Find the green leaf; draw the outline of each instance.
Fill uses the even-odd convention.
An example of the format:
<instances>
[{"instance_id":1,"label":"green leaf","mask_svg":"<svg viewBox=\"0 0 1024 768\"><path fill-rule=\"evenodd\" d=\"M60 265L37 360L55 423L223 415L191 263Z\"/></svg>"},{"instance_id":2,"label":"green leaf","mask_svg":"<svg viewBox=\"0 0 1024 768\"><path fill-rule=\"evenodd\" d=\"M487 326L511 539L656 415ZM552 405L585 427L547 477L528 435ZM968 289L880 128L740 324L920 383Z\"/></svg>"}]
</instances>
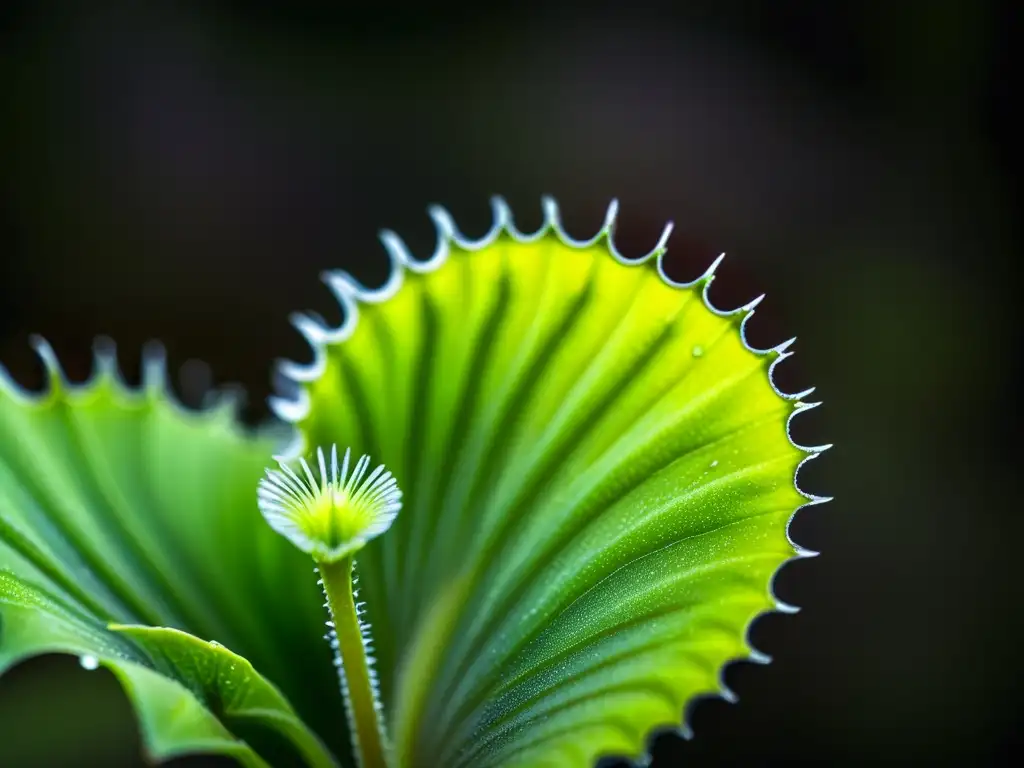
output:
<instances>
[{"instance_id":1,"label":"green leaf","mask_svg":"<svg viewBox=\"0 0 1024 768\"><path fill-rule=\"evenodd\" d=\"M115 674L136 710L145 747L152 759L161 760L192 753L217 754L233 757L245 766L261 767L267 764L244 743L233 736L187 687L150 669L145 655L132 643L107 630L92 617L83 614L72 605L8 573L0 572L0 671L29 656L49 652L79 654L84 668L95 669L102 665Z\"/></svg>"},{"instance_id":2,"label":"green leaf","mask_svg":"<svg viewBox=\"0 0 1024 768\"><path fill-rule=\"evenodd\" d=\"M157 668L166 676L183 682L196 697L227 722L252 722L277 732L296 747L309 766L334 766L335 762L312 732L301 722L289 703L276 688L256 672L247 660L218 644L208 643L175 629L117 625L111 625L112 630L131 639L146 652Z\"/></svg>"},{"instance_id":3,"label":"green leaf","mask_svg":"<svg viewBox=\"0 0 1024 768\"><path fill-rule=\"evenodd\" d=\"M716 264L693 283L674 283L661 268L669 228L648 256L630 260L617 252L613 243L614 203L601 231L589 241L574 241L563 232L554 203L547 201L545 225L534 235L518 233L503 202L496 201L494 228L477 242L461 236L444 210L431 210L439 232L437 252L425 262L414 259L394 233L382 234L394 266L389 281L370 291L342 272L324 278L345 310L342 326L331 330L305 315L294 320L314 349L311 364L283 363L281 372L294 386L273 404L300 432L293 457L338 443L386 464L403 487L405 505L389 533L370 543L357 558L379 661L381 691L400 766L588 765L604 754L640 757L653 729L679 728L685 706L703 694L731 695L719 677L724 663L740 658L764 659L747 645L746 631L756 615L781 607L771 594L771 579L783 562L802 553L788 538L787 525L798 507L821 500L799 492L794 475L810 453L789 440L788 419L811 406L775 390L770 368L788 355L787 344L761 352L747 346L742 328L757 301L732 312L717 311L706 297Z\"/></svg>"},{"instance_id":4,"label":"green leaf","mask_svg":"<svg viewBox=\"0 0 1024 768\"><path fill-rule=\"evenodd\" d=\"M179 407L166 387L162 356L147 355L143 388L132 391L118 379L113 351L106 343L98 346L95 377L84 385L67 384L49 347L36 343L51 379L47 392L33 396L0 374L0 673L28 655L57 651L94 656L109 664L135 699L148 751L163 756L202 747L233 755L236 741L191 692L198 688L179 666L163 667L158 675L136 669L155 661L138 650L139 629L131 642L105 628L110 622L174 628L154 631L168 647L157 658L182 658L179 651L194 640L172 633L174 629L219 642L241 655L235 663L247 669L248 662L275 683L304 719L343 755L347 749L340 698L328 648L322 640L324 613L309 561L261 523L254 488L277 443L273 435L246 435L238 426L233 403L223 398L201 413ZM289 739L308 754L314 739L298 722L288 724ZM250 682L266 698L269 683L249 672ZM209 665L222 662L224 653L210 651ZM147 633L147 651L156 647Z\"/></svg>"},{"instance_id":5,"label":"green leaf","mask_svg":"<svg viewBox=\"0 0 1024 768\"><path fill-rule=\"evenodd\" d=\"M476 242L459 235L447 214L435 208L439 248L427 262L412 258L394 233L383 235L395 267L386 286L371 292L340 272L326 277L346 312L344 324L333 331L304 316L296 321L314 347L313 363L282 367L291 390L273 403L281 416L299 427L292 456L339 442L388 465L402 485L406 504L392 529L360 551L358 568L376 643L381 690L398 768L421 765L587 765L603 754L640 755L653 729L687 727L684 709L703 694L731 695L721 682L722 665L739 657L764 661L745 641L751 620L778 605L771 591L772 576L786 559L807 554L789 542L787 525L797 507L825 500L800 493L794 481L800 464L819 450L796 447L788 437L789 418L812 406L775 390L770 372L789 344L761 352L747 347L742 326L757 304L721 313L706 298L714 267L692 284L672 283L660 267L668 230L648 257L626 260L613 247L614 206L599 234L584 243L567 237L549 200L543 229L531 236L519 233L499 200L493 230ZM95 378L83 385L68 385L47 345L38 344L51 381L45 394L31 396L0 374L0 672L33 653L74 653L117 674L139 715L145 747L158 758L195 750L230 755L255 766L263 759L239 738L240 723L255 720L283 735L314 764L329 761L305 722L342 758L350 756L336 676L321 635L324 613L309 561L258 519L255 488L274 448L271 437L242 433L227 402L197 413L180 408L166 389L161 361L148 361L143 388L132 391L118 379L112 349L99 348Z\"/></svg>"}]
</instances>

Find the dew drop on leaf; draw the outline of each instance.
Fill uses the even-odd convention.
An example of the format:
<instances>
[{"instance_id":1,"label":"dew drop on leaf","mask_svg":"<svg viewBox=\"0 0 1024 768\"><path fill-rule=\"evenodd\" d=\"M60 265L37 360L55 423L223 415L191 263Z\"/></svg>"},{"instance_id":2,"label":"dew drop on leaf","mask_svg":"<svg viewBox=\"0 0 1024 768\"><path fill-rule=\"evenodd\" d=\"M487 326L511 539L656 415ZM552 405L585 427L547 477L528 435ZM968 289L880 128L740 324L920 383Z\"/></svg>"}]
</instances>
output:
<instances>
[{"instance_id":1,"label":"dew drop on leaf","mask_svg":"<svg viewBox=\"0 0 1024 768\"><path fill-rule=\"evenodd\" d=\"M89 671L96 670L99 665L99 661L97 657L92 655L84 655L79 658L80 666L84 669Z\"/></svg>"},{"instance_id":2,"label":"dew drop on leaf","mask_svg":"<svg viewBox=\"0 0 1024 768\"><path fill-rule=\"evenodd\" d=\"M704 352L703 346L699 345L694 345L692 352L693 357L698 358L702 356Z\"/></svg>"}]
</instances>

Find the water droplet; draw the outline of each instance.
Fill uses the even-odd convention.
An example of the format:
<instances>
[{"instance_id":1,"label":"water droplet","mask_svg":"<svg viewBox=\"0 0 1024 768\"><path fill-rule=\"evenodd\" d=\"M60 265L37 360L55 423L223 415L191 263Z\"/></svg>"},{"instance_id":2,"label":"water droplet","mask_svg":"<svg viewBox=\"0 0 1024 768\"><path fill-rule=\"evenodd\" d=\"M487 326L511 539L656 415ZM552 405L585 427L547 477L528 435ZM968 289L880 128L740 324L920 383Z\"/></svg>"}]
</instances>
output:
<instances>
[{"instance_id":1,"label":"water droplet","mask_svg":"<svg viewBox=\"0 0 1024 768\"><path fill-rule=\"evenodd\" d=\"M97 657L92 655L82 655L79 660L80 665L83 669L91 671L97 669L99 665L99 661Z\"/></svg>"},{"instance_id":2,"label":"water droplet","mask_svg":"<svg viewBox=\"0 0 1024 768\"><path fill-rule=\"evenodd\" d=\"M701 357L704 353L704 348L700 345L694 345L692 352L693 357L697 358Z\"/></svg>"},{"instance_id":3,"label":"water droplet","mask_svg":"<svg viewBox=\"0 0 1024 768\"><path fill-rule=\"evenodd\" d=\"M712 467L716 467L718 464L719 463L718 460L713 460L710 466Z\"/></svg>"},{"instance_id":4,"label":"water droplet","mask_svg":"<svg viewBox=\"0 0 1024 768\"><path fill-rule=\"evenodd\" d=\"M213 640L210 640L208 644L210 647L217 648L223 648L224 646L217 641Z\"/></svg>"}]
</instances>

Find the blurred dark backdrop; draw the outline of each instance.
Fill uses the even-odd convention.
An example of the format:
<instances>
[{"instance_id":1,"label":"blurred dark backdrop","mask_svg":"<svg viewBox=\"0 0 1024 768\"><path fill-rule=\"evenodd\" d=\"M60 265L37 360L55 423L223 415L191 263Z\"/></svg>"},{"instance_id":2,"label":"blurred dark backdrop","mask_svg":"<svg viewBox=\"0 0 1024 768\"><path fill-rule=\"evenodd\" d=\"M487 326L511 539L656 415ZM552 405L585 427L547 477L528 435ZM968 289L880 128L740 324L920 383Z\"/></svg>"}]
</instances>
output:
<instances>
[{"instance_id":1,"label":"blurred dark backdrop","mask_svg":"<svg viewBox=\"0 0 1024 768\"><path fill-rule=\"evenodd\" d=\"M621 237L626 251L646 251L667 218L677 221L672 267L679 277L694 277L721 249L729 253L712 294L724 306L769 293L749 330L760 346L798 334L797 356L778 370L791 391L815 383L825 406L795 423L796 436L806 443L835 442L837 447L803 473L804 487L838 498L797 518L793 538L823 555L786 568L777 589L801 614L765 618L753 631L756 644L776 659L769 668L737 665L727 675L741 702L700 704L691 743L664 736L655 745L655 766L752 762L997 761L1009 755L1019 712L1019 540L1014 374L1021 370L1011 253L1019 235L1010 209L1019 190L1020 131L1010 62L1019 33L1017 3L960 1L716 3L656 14L633 5L443 8L423 3L413 12L285 2L5 2L0 12L0 355L19 380L37 386L41 372L26 343L31 331L49 337L74 377L86 377L93 336L112 335L132 379L144 340L161 338L176 369L194 358L209 361L215 381L242 382L250 393L247 419L265 418L271 360L307 354L286 313L310 308L339 317L317 272L341 265L370 283L385 275L376 230L392 226L421 254L433 246L425 204L444 202L469 234L489 224L488 194L505 193L525 226L538 223L541 192L558 196L571 232L591 233L612 195L622 201ZM132 718L111 680L61 659L26 663L0 682L0 766L132 764L138 749Z\"/></svg>"}]
</instances>

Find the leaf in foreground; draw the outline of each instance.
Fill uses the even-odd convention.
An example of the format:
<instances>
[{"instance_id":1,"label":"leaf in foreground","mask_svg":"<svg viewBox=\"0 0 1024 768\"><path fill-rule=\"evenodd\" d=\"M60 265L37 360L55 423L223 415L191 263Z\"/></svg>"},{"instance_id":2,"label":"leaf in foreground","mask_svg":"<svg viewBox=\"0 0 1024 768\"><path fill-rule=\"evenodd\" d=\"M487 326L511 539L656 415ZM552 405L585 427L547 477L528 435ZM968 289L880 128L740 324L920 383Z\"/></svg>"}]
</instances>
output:
<instances>
[{"instance_id":1,"label":"leaf in foreground","mask_svg":"<svg viewBox=\"0 0 1024 768\"><path fill-rule=\"evenodd\" d=\"M263 762L229 727L233 711L251 711L253 692L262 691L266 721L256 726L277 729L286 722L294 744L311 751L315 738L286 702L301 706L303 717L344 747L344 729L335 726L341 698L320 669L329 666L329 653L321 641L322 607L305 562L257 519L253 488L275 444L269 437L249 437L236 425L232 402L223 401L202 413L182 409L166 390L162 360L155 352L147 357L145 385L132 391L117 378L112 348L99 345L94 379L76 387L66 383L48 346L37 342L51 381L45 394L31 395L2 375L0 385L0 673L25 658L50 651L76 654L91 668L104 666L116 675L137 709L145 750L158 760L195 752L226 754L253 765ZM243 659L230 654L238 676L197 676L187 671L227 670L227 651L171 629L109 631L110 622L173 628L225 643L275 679L288 696L267 704L267 681ZM331 764L326 752L311 764ZM239 698L239 684L247 686L247 697Z\"/></svg>"}]
</instances>

